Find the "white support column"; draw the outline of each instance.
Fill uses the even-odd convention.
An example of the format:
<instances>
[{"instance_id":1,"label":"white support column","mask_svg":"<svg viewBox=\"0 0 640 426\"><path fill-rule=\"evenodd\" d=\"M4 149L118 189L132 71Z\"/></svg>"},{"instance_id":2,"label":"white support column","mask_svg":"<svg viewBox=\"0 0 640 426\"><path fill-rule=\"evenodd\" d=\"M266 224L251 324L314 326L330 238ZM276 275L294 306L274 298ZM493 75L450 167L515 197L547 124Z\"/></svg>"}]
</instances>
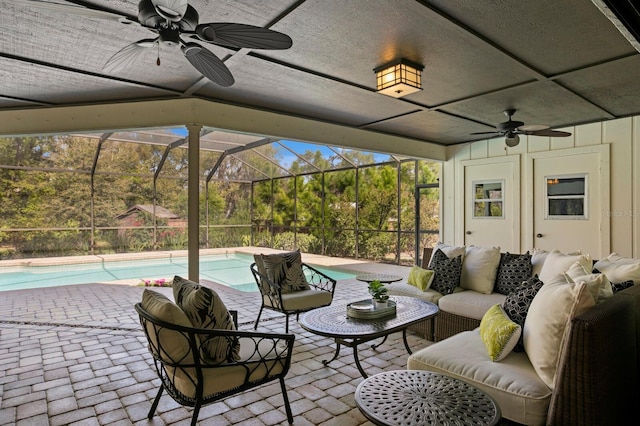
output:
<instances>
[{"instance_id":1,"label":"white support column","mask_svg":"<svg viewBox=\"0 0 640 426\"><path fill-rule=\"evenodd\" d=\"M190 281L199 282L199 171L200 133L203 126L191 124L186 126L188 130L188 144L189 148L188 157L188 221L188 277Z\"/></svg>"}]
</instances>

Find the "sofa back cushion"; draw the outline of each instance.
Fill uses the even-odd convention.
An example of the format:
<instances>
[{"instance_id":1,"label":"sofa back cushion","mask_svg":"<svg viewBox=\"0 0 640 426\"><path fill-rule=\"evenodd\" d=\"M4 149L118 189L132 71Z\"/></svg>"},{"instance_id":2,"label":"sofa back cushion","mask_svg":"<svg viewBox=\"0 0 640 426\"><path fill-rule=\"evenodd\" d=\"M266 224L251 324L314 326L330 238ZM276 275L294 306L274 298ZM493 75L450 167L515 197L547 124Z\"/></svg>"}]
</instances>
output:
<instances>
[{"instance_id":1,"label":"sofa back cushion","mask_svg":"<svg viewBox=\"0 0 640 426\"><path fill-rule=\"evenodd\" d=\"M501 255L499 247L480 247L471 245L466 247L462 267L460 283L460 287L469 290L473 290L485 294L489 294L493 292L495 282Z\"/></svg>"},{"instance_id":2,"label":"sofa back cushion","mask_svg":"<svg viewBox=\"0 0 640 426\"><path fill-rule=\"evenodd\" d=\"M568 283L562 274L554 280L543 284L531 303L525 320L523 341L525 350L534 368L543 382L553 390L560 356L572 319L595 305L594 300L584 282L574 283Z\"/></svg>"}]
</instances>

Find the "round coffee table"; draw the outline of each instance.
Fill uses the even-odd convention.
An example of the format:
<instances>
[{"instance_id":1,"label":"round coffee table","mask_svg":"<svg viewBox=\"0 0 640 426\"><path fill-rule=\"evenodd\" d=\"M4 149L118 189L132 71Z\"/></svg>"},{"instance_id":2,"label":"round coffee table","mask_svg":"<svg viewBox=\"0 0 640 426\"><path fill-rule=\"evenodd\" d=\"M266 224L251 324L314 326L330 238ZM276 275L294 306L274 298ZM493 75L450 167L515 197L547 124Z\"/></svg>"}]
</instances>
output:
<instances>
[{"instance_id":1,"label":"round coffee table","mask_svg":"<svg viewBox=\"0 0 640 426\"><path fill-rule=\"evenodd\" d=\"M495 425L501 420L501 412L499 407L491 397L479 389L461 380L440 374L421 370L397 370L377 374L366 379L359 384L355 393L356 404L365 417L376 425L395 426L450 424L463 425Z\"/></svg>"}]
</instances>

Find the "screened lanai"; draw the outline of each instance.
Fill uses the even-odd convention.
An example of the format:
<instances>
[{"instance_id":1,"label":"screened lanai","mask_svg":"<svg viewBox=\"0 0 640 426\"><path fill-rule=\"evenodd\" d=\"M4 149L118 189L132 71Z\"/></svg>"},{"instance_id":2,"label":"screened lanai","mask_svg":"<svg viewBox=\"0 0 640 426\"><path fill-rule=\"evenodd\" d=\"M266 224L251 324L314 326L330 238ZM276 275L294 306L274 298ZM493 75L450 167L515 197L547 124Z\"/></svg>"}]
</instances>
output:
<instances>
[{"instance_id":1,"label":"screened lanai","mask_svg":"<svg viewBox=\"0 0 640 426\"><path fill-rule=\"evenodd\" d=\"M232 132L206 127L193 128L178 126L145 129L22 136L0 138L3 224L0 233L0 258L5 259L205 248L253 246L290 250L297 248L309 253L403 264L415 264L420 248L435 243L439 234L440 163L396 155ZM191 175L188 164L198 163L198 172ZM190 149L196 145L198 154L194 159Z\"/></svg>"}]
</instances>

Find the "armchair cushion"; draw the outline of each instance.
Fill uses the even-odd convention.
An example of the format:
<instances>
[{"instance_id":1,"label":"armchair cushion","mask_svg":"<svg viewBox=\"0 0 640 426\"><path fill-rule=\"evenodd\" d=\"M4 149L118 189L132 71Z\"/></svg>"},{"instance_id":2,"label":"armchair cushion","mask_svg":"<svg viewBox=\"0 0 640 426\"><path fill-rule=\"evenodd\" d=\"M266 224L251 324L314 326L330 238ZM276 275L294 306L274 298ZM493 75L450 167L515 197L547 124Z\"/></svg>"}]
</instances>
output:
<instances>
[{"instance_id":1,"label":"armchair cushion","mask_svg":"<svg viewBox=\"0 0 640 426\"><path fill-rule=\"evenodd\" d=\"M150 314L162 321L173 324L186 327L192 327L191 322L183 311L178 306L165 296L153 290L145 289L143 292L141 304L144 309ZM190 362L191 358L191 353L188 340L181 332L169 329L163 329L158 333L151 332L153 330L148 330L151 341L150 343L153 347L162 349L158 355L166 361L181 361Z\"/></svg>"},{"instance_id":2,"label":"armchair cushion","mask_svg":"<svg viewBox=\"0 0 640 426\"><path fill-rule=\"evenodd\" d=\"M260 254L261 262L256 262L259 272L261 263L264 269L264 273L273 283L281 285L281 293L288 293L303 290L307 290L310 288L302 269L301 251L297 250L292 252L264 255Z\"/></svg>"},{"instance_id":3,"label":"armchair cushion","mask_svg":"<svg viewBox=\"0 0 640 426\"><path fill-rule=\"evenodd\" d=\"M198 328L232 330L236 329L231 316L225 305L216 292L209 288L200 285L192 281L176 276L173 281L173 293L177 304L184 312L190 321L190 326ZM202 347L204 358L212 362L230 361L239 359L240 346L238 342L221 336L209 338L202 343Z\"/></svg>"},{"instance_id":4,"label":"armchair cushion","mask_svg":"<svg viewBox=\"0 0 640 426\"><path fill-rule=\"evenodd\" d=\"M283 309L286 311L302 311L321 306L325 306L331 304L332 300L332 294L326 291L314 290L308 289L310 290L302 290L290 293L282 294ZM270 305L271 301L268 297L263 297L265 305Z\"/></svg>"}]
</instances>

